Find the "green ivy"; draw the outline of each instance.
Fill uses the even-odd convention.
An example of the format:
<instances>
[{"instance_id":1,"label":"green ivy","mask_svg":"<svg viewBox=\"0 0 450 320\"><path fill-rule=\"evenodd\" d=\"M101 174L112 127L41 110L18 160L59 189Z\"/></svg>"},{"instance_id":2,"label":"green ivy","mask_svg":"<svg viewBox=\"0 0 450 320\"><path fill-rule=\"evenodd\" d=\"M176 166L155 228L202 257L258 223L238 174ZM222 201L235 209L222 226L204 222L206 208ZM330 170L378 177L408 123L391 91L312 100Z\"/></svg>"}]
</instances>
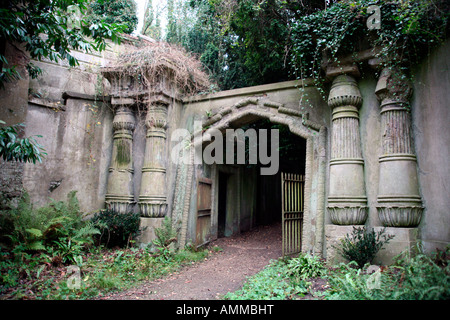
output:
<instances>
[{"instance_id":1,"label":"green ivy","mask_svg":"<svg viewBox=\"0 0 450 320\"><path fill-rule=\"evenodd\" d=\"M313 78L317 87L323 87L322 65L324 53L331 62L337 62L338 58L366 49L378 47L382 49L375 55L380 59L382 67L395 68L406 73L415 65L436 45L443 42L446 38L446 32L448 28L448 3L442 0L435 1L427 0L394 0L360 0L358 1L340 1L327 8L302 17L294 22L292 28L293 49L290 63L292 75L298 79ZM380 29L370 29L366 23L373 13L367 9L374 4L380 8Z\"/></svg>"}]
</instances>

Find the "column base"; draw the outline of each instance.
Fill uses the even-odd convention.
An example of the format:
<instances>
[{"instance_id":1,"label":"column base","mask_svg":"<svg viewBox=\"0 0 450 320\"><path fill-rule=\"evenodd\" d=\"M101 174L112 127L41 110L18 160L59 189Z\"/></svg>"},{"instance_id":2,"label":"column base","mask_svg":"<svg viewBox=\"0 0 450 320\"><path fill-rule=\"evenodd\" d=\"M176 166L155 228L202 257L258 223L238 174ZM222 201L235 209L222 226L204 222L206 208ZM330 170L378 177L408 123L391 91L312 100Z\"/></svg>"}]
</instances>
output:
<instances>
[{"instance_id":1,"label":"column base","mask_svg":"<svg viewBox=\"0 0 450 320\"><path fill-rule=\"evenodd\" d=\"M367 219L368 215L368 207L364 206L353 206L347 205L349 206L328 206L327 210L330 216L332 223L336 225L364 225Z\"/></svg>"},{"instance_id":2,"label":"column base","mask_svg":"<svg viewBox=\"0 0 450 320\"><path fill-rule=\"evenodd\" d=\"M167 212L167 203L163 202L140 202L139 204L141 216L145 217L158 218L164 218Z\"/></svg>"},{"instance_id":3,"label":"column base","mask_svg":"<svg viewBox=\"0 0 450 320\"><path fill-rule=\"evenodd\" d=\"M155 228L161 228L163 224L164 220L164 218L153 218L141 217L140 220L140 229L144 229L138 239L138 243L139 243L141 247L145 246L151 243L152 243L152 241L156 239Z\"/></svg>"},{"instance_id":4,"label":"column base","mask_svg":"<svg viewBox=\"0 0 450 320\"><path fill-rule=\"evenodd\" d=\"M385 227L412 228L417 227L420 223L422 215L424 208L420 206L396 205L380 205L376 207L377 209L379 218L382 223Z\"/></svg>"},{"instance_id":5,"label":"column base","mask_svg":"<svg viewBox=\"0 0 450 320\"><path fill-rule=\"evenodd\" d=\"M385 244L372 261L373 264L382 265L389 265L393 263L395 257L403 253L413 255L416 251L416 246L419 240L419 230L416 228L399 228L387 227L385 231L385 235L392 235L395 237L387 244ZM326 252L326 260L328 265L335 265L341 263L341 262L348 263L346 259L342 257L335 247L339 245L341 239L352 233L354 226L325 225ZM377 232L381 231L385 227L374 227L374 231Z\"/></svg>"},{"instance_id":6,"label":"column base","mask_svg":"<svg viewBox=\"0 0 450 320\"><path fill-rule=\"evenodd\" d=\"M403 253L408 255L413 255L417 253L417 244L420 239L419 236L419 232L418 228L408 228L386 227L385 234L392 235L395 237L388 242L390 243L384 245L380 251L378 252L373 261L373 264L382 265L389 265L393 263L395 257ZM374 227L374 231L378 232L385 227Z\"/></svg>"},{"instance_id":7,"label":"column base","mask_svg":"<svg viewBox=\"0 0 450 320\"><path fill-rule=\"evenodd\" d=\"M326 260L328 265L334 265L338 264L342 262L347 262L340 254L335 247L340 244L340 240L346 236L347 234L351 234L354 226L350 225L343 226L337 225L326 225L325 228L326 252Z\"/></svg>"},{"instance_id":8,"label":"column base","mask_svg":"<svg viewBox=\"0 0 450 320\"><path fill-rule=\"evenodd\" d=\"M131 212L133 212L133 208L135 204L134 197L132 196L122 196L108 195L108 193L105 197L106 208L109 210L123 214Z\"/></svg>"}]
</instances>

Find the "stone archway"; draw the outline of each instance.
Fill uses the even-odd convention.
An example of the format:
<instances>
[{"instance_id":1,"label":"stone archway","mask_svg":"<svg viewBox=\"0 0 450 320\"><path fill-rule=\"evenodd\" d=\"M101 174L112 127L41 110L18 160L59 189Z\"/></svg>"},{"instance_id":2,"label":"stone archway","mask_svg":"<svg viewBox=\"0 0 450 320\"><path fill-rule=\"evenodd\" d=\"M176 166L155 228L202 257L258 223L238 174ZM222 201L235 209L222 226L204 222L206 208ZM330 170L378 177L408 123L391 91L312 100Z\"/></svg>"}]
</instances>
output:
<instances>
[{"instance_id":1,"label":"stone archway","mask_svg":"<svg viewBox=\"0 0 450 320\"><path fill-rule=\"evenodd\" d=\"M302 113L294 109L285 107L284 104L259 97L251 97L242 100L230 106L221 109L216 113L212 115L202 123L203 134L201 139L194 141L195 133L192 138L194 145L203 143L207 140L211 130L224 130L250 122L256 119L268 119L273 123L285 125L289 128L290 132L306 140L305 185L304 219L302 237L302 251L307 253L311 251L321 255L323 251L325 204L326 200L325 196L326 150L326 128L311 121ZM191 192L192 180L198 178L194 176L193 163L193 151L191 151L191 164L186 175L185 190L181 190L179 182L175 191L175 203L173 209L173 215L182 216L182 222L180 240L181 245L186 244L186 232L188 220L188 215L193 211L188 209L196 202ZM186 193L182 203L177 203L180 192ZM216 190L212 190L213 198ZM216 199L212 199L213 204Z\"/></svg>"}]
</instances>

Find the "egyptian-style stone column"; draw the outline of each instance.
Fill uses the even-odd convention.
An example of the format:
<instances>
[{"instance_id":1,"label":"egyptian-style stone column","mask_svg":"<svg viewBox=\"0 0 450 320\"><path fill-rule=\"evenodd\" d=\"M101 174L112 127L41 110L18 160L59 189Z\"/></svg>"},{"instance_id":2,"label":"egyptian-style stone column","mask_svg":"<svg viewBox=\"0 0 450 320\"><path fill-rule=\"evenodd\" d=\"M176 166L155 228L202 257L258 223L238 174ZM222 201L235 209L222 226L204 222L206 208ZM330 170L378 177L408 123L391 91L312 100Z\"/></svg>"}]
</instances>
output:
<instances>
[{"instance_id":1,"label":"egyptian-style stone column","mask_svg":"<svg viewBox=\"0 0 450 320\"><path fill-rule=\"evenodd\" d=\"M381 74L375 92L380 101L382 154L379 158L379 187L377 211L382 224L387 227L416 227L420 222L423 210L418 184L416 159L413 142L409 109L409 100L412 90L411 85L404 80L400 72L384 69Z\"/></svg>"},{"instance_id":2,"label":"egyptian-style stone column","mask_svg":"<svg viewBox=\"0 0 450 320\"><path fill-rule=\"evenodd\" d=\"M135 126L135 121L134 116L129 106L118 104L115 110L115 116L113 120L113 148L111 161L109 169L109 175L105 200L107 208L122 213L126 213L132 210L134 204L133 183L133 160L132 155L133 133Z\"/></svg>"},{"instance_id":3,"label":"egyptian-style stone column","mask_svg":"<svg viewBox=\"0 0 450 320\"><path fill-rule=\"evenodd\" d=\"M364 161L362 157L360 133L359 128L359 112L358 110L362 103L362 98L356 82L354 78L348 75L339 75L333 81L329 96L328 104L332 109L332 125L331 148L330 171L330 185L327 209L330 215L333 224L342 225L359 225L364 224L368 216L367 199L365 191L364 174Z\"/></svg>"},{"instance_id":4,"label":"egyptian-style stone column","mask_svg":"<svg viewBox=\"0 0 450 320\"><path fill-rule=\"evenodd\" d=\"M142 216L156 218L165 216L167 209L166 170L166 133L168 104L160 101L149 103L145 123L147 128L145 154L144 162L142 170L141 188L140 192L139 201L140 210Z\"/></svg>"}]
</instances>

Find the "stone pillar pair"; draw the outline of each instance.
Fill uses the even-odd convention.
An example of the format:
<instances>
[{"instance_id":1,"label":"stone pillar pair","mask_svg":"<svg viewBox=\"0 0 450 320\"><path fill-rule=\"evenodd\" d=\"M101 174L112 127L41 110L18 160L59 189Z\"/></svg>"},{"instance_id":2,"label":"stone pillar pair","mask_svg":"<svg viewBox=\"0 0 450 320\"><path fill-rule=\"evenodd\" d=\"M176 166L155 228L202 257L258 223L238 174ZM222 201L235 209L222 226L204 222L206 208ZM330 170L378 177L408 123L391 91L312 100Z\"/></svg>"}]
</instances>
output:
<instances>
[{"instance_id":1,"label":"stone pillar pair","mask_svg":"<svg viewBox=\"0 0 450 320\"><path fill-rule=\"evenodd\" d=\"M417 227L420 222L423 209L419 193L416 163L408 104L411 88L399 72L391 72L384 69L376 86L376 93L380 101L382 154L379 158L379 187L377 211L382 224L387 227ZM330 188L327 208L332 222L336 225L364 225L368 215L367 199L365 191L364 172L364 162L361 151L361 145L358 110L362 103L362 98L354 78L348 75L339 75L333 81L329 96L328 103L332 110L332 126L330 172Z\"/></svg>"},{"instance_id":2,"label":"stone pillar pair","mask_svg":"<svg viewBox=\"0 0 450 320\"><path fill-rule=\"evenodd\" d=\"M139 207L142 217L160 218L166 216L167 206L166 177L166 132L168 103L150 100L147 103L147 112L145 123L147 129L144 162L142 169L141 187L139 198ZM132 211L135 203L133 180L133 132L135 128L135 121L132 109L132 100L126 105L123 99L113 99L113 105L115 109L115 116L113 122L113 151L105 201L108 208L121 213L126 213Z\"/></svg>"}]
</instances>

